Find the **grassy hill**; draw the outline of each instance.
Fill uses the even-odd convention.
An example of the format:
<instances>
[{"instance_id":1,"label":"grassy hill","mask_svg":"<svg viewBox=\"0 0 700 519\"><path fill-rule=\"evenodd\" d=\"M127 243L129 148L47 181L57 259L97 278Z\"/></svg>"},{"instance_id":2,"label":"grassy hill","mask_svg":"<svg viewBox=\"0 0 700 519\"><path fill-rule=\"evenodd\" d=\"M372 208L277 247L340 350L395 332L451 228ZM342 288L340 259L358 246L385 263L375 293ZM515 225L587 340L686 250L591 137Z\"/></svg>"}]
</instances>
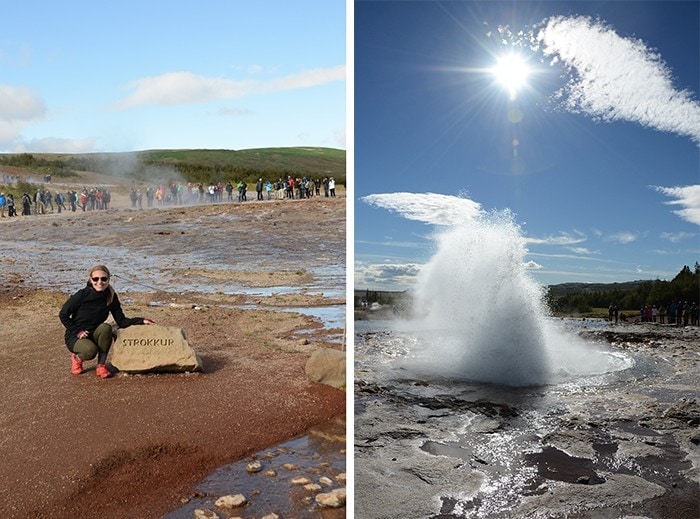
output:
<instances>
[{"instance_id":1,"label":"grassy hill","mask_svg":"<svg viewBox=\"0 0 700 519\"><path fill-rule=\"evenodd\" d=\"M0 171L11 168L14 174L18 171L37 177L49 175L55 178L81 177L83 171L147 181L152 174L167 175L168 169L191 182L208 182L221 180L240 179L254 182L259 177L273 180L288 175L308 176L314 178L333 175L338 184L345 184L346 174L346 150L317 147L291 147L286 148L264 148L241 150L152 150L117 153L55 154L0 154Z\"/></svg>"}]
</instances>

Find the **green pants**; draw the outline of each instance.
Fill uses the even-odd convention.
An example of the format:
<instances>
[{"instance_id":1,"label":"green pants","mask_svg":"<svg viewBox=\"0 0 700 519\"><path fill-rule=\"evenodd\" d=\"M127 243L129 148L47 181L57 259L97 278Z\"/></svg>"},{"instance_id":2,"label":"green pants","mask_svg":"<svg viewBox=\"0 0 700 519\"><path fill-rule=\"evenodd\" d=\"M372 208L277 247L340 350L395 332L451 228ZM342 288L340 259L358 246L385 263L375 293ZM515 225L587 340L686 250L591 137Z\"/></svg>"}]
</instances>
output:
<instances>
[{"instance_id":1,"label":"green pants","mask_svg":"<svg viewBox=\"0 0 700 519\"><path fill-rule=\"evenodd\" d=\"M103 323L86 338L80 339L74 345L73 351L81 360L90 360L96 357L98 353L103 354L105 359L111 347L113 340L113 333L111 325L107 323Z\"/></svg>"}]
</instances>

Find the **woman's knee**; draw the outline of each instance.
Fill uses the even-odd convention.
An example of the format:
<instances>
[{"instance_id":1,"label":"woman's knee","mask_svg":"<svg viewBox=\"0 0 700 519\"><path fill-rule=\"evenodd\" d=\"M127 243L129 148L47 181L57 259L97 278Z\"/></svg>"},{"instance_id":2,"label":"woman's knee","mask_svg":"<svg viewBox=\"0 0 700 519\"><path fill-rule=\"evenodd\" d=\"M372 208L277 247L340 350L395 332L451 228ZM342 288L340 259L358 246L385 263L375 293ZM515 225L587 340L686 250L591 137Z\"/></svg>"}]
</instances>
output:
<instances>
[{"instance_id":1,"label":"woman's knee","mask_svg":"<svg viewBox=\"0 0 700 519\"><path fill-rule=\"evenodd\" d=\"M82 360L90 360L96 357L98 352L98 348L96 344L92 341L88 339L79 339L75 344L73 348L73 352Z\"/></svg>"},{"instance_id":2,"label":"woman's knee","mask_svg":"<svg viewBox=\"0 0 700 519\"><path fill-rule=\"evenodd\" d=\"M112 326L107 323L101 323L94 332L93 335L97 344L97 346L100 351L107 352L110 348L112 344L113 340L113 333Z\"/></svg>"}]
</instances>

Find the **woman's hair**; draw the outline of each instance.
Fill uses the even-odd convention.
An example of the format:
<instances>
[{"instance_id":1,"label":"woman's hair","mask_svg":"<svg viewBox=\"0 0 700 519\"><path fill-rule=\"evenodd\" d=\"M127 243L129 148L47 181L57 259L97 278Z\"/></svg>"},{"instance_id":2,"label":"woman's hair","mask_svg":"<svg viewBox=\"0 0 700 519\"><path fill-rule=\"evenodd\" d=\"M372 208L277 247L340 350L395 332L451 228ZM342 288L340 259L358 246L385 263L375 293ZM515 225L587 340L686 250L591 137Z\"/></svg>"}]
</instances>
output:
<instances>
[{"instance_id":1,"label":"woman's hair","mask_svg":"<svg viewBox=\"0 0 700 519\"><path fill-rule=\"evenodd\" d=\"M90 269L89 274L89 278L91 278L93 273L97 271L105 272L111 279L111 274L108 268L104 265L96 265ZM109 305L112 303L115 293L115 292L111 284L107 287L108 295L106 303Z\"/></svg>"}]
</instances>

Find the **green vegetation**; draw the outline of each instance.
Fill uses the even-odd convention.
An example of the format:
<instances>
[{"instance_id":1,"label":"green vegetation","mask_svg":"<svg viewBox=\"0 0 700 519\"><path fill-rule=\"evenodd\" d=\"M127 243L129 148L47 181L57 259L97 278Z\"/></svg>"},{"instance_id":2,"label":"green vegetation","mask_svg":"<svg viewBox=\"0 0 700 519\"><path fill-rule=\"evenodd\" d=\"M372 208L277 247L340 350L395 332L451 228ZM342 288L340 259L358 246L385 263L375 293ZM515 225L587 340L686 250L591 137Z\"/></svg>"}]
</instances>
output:
<instances>
[{"instance_id":1,"label":"green vegetation","mask_svg":"<svg viewBox=\"0 0 700 519\"><path fill-rule=\"evenodd\" d=\"M273 181L290 175L320 178L333 176L338 184L346 185L346 151L332 148L304 147L289 148L266 148L243 150L154 150L129 153L61 154L0 154L0 165L19 167L31 170L33 174L56 177L79 177L81 172L92 172L128 178L143 182L169 180L179 180L196 183L212 183L240 179L252 184L260 178Z\"/></svg>"},{"instance_id":2,"label":"green vegetation","mask_svg":"<svg viewBox=\"0 0 700 519\"><path fill-rule=\"evenodd\" d=\"M624 309L637 311L641 308L648 305L666 305L672 301L682 301L697 302L700 298L700 265L696 262L693 270L686 265L671 281L638 281L622 284L602 284L592 285L578 284L578 289L574 288L574 284L557 285L549 287L547 301L553 312L570 314L574 313L589 316L600 313L602 309L607 317L607 308L611 303L617 305L619 309Z\"/></svg>"}]
</instances>

